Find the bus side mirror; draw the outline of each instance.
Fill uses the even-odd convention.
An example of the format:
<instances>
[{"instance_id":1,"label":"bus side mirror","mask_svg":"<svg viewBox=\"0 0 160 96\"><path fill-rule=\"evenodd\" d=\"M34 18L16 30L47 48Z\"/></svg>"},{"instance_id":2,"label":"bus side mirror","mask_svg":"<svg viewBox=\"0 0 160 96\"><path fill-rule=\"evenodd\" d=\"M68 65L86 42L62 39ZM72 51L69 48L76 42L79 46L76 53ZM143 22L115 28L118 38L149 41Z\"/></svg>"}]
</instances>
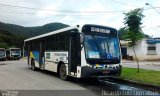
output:
<instances>
[{"instance_id":1,"label":"bus side mirror","mask_svg":"<svg viewBox=\"0 0 160 96\"><path fill-rule=\"evenodd\" d=\"M80 38L81 48L82 51L83 46L84 48L85 37L83 33L78 33L80 34Z\"/></svg>"},{"instance_id":2,"label":"bus side mirror","mask_svg":"<svg viewBox=\"0 0 160 96\"><path fill-rule=\"evenodd\" d=\"M79 32L76 32L72 31L71 34L72 36L76 35L80 35L78 37L80 36L80 43L83 44L85 40L84 41L85 37L84 39L84 34Z\"/></svg>"},{"instance_id":3,"label":"bus side mirror","mask_svg":"<svg viewBox=\"0 0 160 96\"><path fill-rule=\"evenodd\" d=\"M83 33L79 33L80 35L80 43L83 44L85 40L84 34Z\"/></svg>"}]
</instances>

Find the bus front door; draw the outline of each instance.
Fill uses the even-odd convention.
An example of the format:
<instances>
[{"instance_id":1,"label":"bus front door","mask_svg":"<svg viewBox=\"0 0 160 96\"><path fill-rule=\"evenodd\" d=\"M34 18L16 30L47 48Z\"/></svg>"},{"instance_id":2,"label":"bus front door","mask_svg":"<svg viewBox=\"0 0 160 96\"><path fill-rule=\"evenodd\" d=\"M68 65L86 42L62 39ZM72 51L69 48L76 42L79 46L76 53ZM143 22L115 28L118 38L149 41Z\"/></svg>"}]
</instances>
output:
<instances>
[{"instance_id":1,"label":"bus front door","mask_svg":"<svg viewBox=\"0 0 160 96\"><path fill-rule=\"evenodd\" d=\"M79 50L81 49L80 46L80 33L79 35L77 32L73 33L70 35L69 53L69 57L68 68L68 74L70 75L74 75L70 73L73 72L75 77L76 74L77 72L77 66L80 66L81 62L81 60L80 56L81 58L80 53L81 51Z\"/></svg>"},{"instance_id":2,"label":"bus front door","mask_svg":"<svg viewBox=\"0 0 160 96\"><path fill-rule=\"evenodd\" d=\"M39 44L40 48L39 51L40 49L39 60L39 68L44 68L44 58L45 46L45 41L43 40L41 41L40 42L40 46Z\"/></svg>"}]
</instances>

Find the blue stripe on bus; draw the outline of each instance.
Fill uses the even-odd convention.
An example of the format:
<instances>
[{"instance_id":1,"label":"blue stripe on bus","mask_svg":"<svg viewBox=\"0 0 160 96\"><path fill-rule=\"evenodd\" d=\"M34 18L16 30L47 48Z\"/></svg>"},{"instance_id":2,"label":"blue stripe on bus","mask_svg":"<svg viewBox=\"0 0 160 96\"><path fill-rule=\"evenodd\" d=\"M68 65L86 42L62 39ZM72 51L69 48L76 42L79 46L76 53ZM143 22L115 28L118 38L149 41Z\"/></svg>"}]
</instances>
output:
<instances>
[{"instance_id":1,"label":"blue stripe on bus","mask_svg":"<svg viewBox=\"0 0 160 96\"><path fill-rule=\"evenodd\" d=\"M35 60L39 62L39 51L31 51L33 55Z\"/></svg>"}]
</instances>

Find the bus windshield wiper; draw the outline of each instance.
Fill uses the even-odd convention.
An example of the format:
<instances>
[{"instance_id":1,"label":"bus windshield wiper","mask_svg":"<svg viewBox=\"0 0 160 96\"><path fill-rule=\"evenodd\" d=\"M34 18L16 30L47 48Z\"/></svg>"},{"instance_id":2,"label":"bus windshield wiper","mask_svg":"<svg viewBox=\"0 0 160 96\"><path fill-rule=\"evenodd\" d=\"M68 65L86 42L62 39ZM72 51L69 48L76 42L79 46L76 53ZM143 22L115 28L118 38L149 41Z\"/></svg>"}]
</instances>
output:
<instances>
[{"instance_id":1,"label":"bus windshield wiper","mask_svg":"<svg viewBox=\"0 0 160 96\"><path fill-rule=\"evenodd\" d=\"M97 41L95 40L95 36L91 35L96 46L100 54L101 57L101 53L100 48L98 45Z\"/></svg>"}]
</instances>

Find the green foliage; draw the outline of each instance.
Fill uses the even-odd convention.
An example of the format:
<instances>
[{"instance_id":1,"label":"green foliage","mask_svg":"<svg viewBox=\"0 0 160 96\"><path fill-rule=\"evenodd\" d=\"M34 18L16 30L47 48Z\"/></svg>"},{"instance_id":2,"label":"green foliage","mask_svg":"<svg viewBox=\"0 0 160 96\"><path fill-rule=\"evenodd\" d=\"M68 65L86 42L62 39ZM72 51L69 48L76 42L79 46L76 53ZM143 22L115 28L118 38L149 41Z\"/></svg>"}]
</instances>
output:
<instances>
[{"instance_id":1,"label":"green foliage","mask_svg":"<svg viewBox=\"0 0 160 96\"><path fill-rule=\"evenodd\" d=\"M63 28L67 27L69 26L61 23L53 23L47 24L43 26L33 27L25 27L17 25L12 24L8 24L2 23L0 21L0 47L3 48L17 47L22 49L23 47L23 45L24 39L35 36L49 32L57 30Z\"/></svg>"},{"instance_id":2,"label":"green foliage","mask_svg":"<svg viewBox=\"0 0 160 96\"><path fill-rule=\"evenodd\" d=\"M50 23L42 26L32 27L25 27L17 25L12 24L8 24L0 22L0 30L5 30L12 33L13 34L27 37L27 38L35 36L49 32L57 30L63 28L70 26L65 24L59 23Z\"/></svg>"},{"instance_id":3,"label":"green foliage","mask_svg":"<svg viewBox=\"0 0 160 96\"><path fill-rule=\"evenodd\" d=\"M130 38L130 36L129 38L127 33L126 35L127 31L127 28L125 27L123 27L118 30L118 35L120 40L124 40ZM142 39L143 37L148 38L150 38L150 36L146 34L142 33L141 37L142 35ZM128 33L131 34L132 36L132 33Z\"/></svg>"},{"instance_id":4,"label":"green foliage","mask_svg":"<svg viewBox=\"0 0 160 96\"><path fill-rule=\"evenodd\" d=\"M132 80L145 83L155 84L160 85L160 71L149 70L143 69L139 69L142 71L139 73L138 74L136 68L131 68L123 67L122 69L122 73L120 78L125 79Z\"/></svg>"},{"instance_id":5,"label":"green foliage","mask_svg":"<svg viewBox=\"0 0 160 96\"><path fill-rule=\"evenodd\" d=\"M12 46L22 48L23 42L23 40L26 38L18 35L15 35L7 31L1 30L0 31L0 47L2 48L6 48L6 49Z\"/></svg>"},{"instance_id":6,"label":"green foliage","mask_svg":"<svg viewBox=\"0 0 160 96\"><path fill-rule=\"evenodd\" d=\"M131 47L135 45L136 45L136 43L142 39L143 37L144 39L144 34L136 32L127 31L125 35L122 37L126 40L131 41L130 43L129 41L129 46Z\"/></svg>"},{"instance_id":7,"label":"green foliage","mask_svg":"<svg viewBox=\"0 0 160 96\"><path fill-rule=\"evenodd\" d=\"M125 27L123 27L119 29L118 32L119 39L121 40L125 39L123 37L124 35L127 31Z\"/></svg>"},{"instance_id":8,"label":"green foliage","mask_svg":"<svg viewBox=\"0 0 160 96\"><path fill-rule=\"evenodd\" d=\"M0 48L8 48L8 44L5 42L1 42L0 44Z\"/></svg>"},{"instance_id":9,"label":"green foliage","mask_svg":"<svg viewBox=\"0 0 160 96\"><path fill-rule=\"evenodd\" d=\"M141 27L140 25L142 24L141 20L143 19L144 15L142 14L143 10L143 9L138 8L136 9L129 11L131 12L125 13L124 24L126 25L125 30L126 28L126 32L123 38L127 40L131 41L130 46L134 46L137 42L143 38L144 38L144 34L142 32Z\"/></svg>"},{"instance_id":10,"label":"green foliage","mask_svg":"<svg viewBox=\"0 0 160 96\"><path fill-rule=\"evenodd\" d=\"M138 68L137 72L139 72L139 65L135 50L134 46L136 45L138 41L140 41L143 37L144 39L144 34L142 32L140 24L141 26L142 24L142 22L141 22L144 16L142 13L143 11L144 10L139 8L135 9L130 11L131 12L125 13L124 24L127 26L125 27L127 31L124 36L125 39L132 42L129 43L129 46L133 47L133 49L136 61L137 61L137 68Z\"/></svg>"}]
</instances>

